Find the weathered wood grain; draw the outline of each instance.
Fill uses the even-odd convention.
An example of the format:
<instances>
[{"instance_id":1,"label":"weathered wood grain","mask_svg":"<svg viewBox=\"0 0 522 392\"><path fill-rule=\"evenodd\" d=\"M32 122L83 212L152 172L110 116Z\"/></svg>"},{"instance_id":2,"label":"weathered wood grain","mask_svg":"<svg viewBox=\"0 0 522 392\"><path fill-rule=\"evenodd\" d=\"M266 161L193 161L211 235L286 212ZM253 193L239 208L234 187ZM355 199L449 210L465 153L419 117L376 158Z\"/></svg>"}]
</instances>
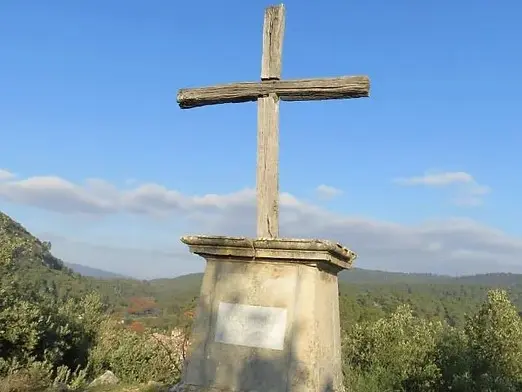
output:
<instances>
[{"instance_id":1,"label":"weathered wood grain","mask_svg":"<svg viewBox=\"0 0 522 392\"><path fill-rule=\"evenodd\" d=\"M263 47L261 73L261 80L279 79L281 77L282 59L282 50L284 33L285 19L285 13L284 4L279 4L281 5L268 7L265 11L263 31Z\"/></svg>"},{"instance_id":2,"label":"weathered wood grain","mask_svg":"<svg viewBox=\"0 0 522 392\"><path fill-rule=\"evenodd\" d=\"M257 179L256 183L257 195L257 238L277 238L279 234L278 210L279 188L278 160L279 150L279 100L276 94L271 93L268 97L263 97L258 100L258 125L257 158Z\"/></svg>"},{"instance_id":3,"label":"weathered wood grain","mask_svg":"<svg viewBox=\"0 0 522 392\"><path fill-rule=\"evenodd\" d=\"M177 102L181 108L185 109L217 104L249 102L255 101L259 98L272 93L278 95L279 99L285 101L326 100L368 97L370 90L370 79L366 76L346 76L342 77L284 80L271 80L267 81L235 83L198 88L180 89L177 96Z\"/></svg>"},{"instance_id":4,"label":"weathered wood grain","mask_svg":"<svg viewBox=\"0 0 522 392\"><path fill-rule=\"evenodd\" d=\"M256 188L257 192L257 238L277 238L279 231L279 210L278 206L279 196L279 173L278 169L279 137L279 97L273 92L268 91L268 95L258 96L258 125L257 178ZM263 31L263 48L262 52L261 81L275 81L280 79L281 72L282 47L284 31L284 5L268 7L265 11Z\"/></svg>"}]
</instances>

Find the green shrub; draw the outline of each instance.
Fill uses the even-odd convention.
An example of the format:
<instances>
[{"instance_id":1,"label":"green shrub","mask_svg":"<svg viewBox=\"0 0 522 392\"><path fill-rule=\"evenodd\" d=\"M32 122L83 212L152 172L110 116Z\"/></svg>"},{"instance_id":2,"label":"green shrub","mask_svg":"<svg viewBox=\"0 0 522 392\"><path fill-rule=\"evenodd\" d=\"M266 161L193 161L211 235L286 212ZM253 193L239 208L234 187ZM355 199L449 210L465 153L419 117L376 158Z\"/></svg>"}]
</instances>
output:
<instances>
[{"instance_id":1,"label":"green shrub","mask_svg":"<svg viewBox=\"0 0 522 392\"><path fill-rule=\"evenodd\" d=\"M465 330L469 343L468 354L471 377L476 390L513 391L522 391L522 322L515 306L510 302L507 292L500 290L493 290L488 293L487 300L476 314L467 320Z\"/></svg>"},{"instance_id":2,"label":"green shrub","mask_svg":"<svg viewBox=\"0 0 522 392\"><path fill-rule=\"evenodd\" d=\"M55 369L61 366L65 366L72 370L85 367L88 361L89 350L94 342L96 335L96 326L103 318L102 307L98 297L94 295L89 295L79 302L72 300L59 304L48 298L42 297L38 301L26 299L10 291L4 298L2 308L0 312L0 358L15 358L19 363L26 364L32 361L47 362Z\"/></svg>"},{"instance_id":3,"label":"green shrub","mask_svg":"<svg viewBox=\"0 0 522 392\"><path fill-rule=\"evenodd\" d=\"M176 357L176 348L162 343L153 337L151 331L139 333L119 325L114 320L106 320L100 327L97 343L91 352L90 363L92 373L99 374L106 370L110 370L124 382L134 382L145 383L149 381L154 381L174 384L179 381L181 365Z\"/></svg>"},{"instance_id":4,"label":"green shrub","mask_svg":"<svg viewBox=\"0 0 522 392\"><path fill-rule=\"evenodd\" d=\"M488 293L488 297L476 314L469 316L464 329L458 329L439 323L432 323L413 316L411 309L406 306L401 306L390 316L373 323L356 324L343 340L345 381L350 390L361 392L394 391L423 392L443 392L447 391L468 392L482 391L513 392L522 390L522 322L516 308L510 301L506 292L501 290L493 290Z\"/></svg>"},{"instance_id":5,"label":"green shrub","mask_svg":"<svg viewBox=\"0 0 522 392\"><path fill-rule=\"evenodd\" d=\"M17 364L13 362L4 377L0 379L0 392L44 392L52 385L52 374L53 372L52 365L40 362L31 361L23 365Z\"/></svg>"},{"instance_id":6,"label":"green shrub","mask_svg":"<svg viewBox=\"0 0 522 392\"><path fill-rule=\"evenodd\" d=\"M425 391L431 390L439 383L440 372L434 362L438 339L443 329L442 323L433 323L413 316L412 311L408 306L401 306L391 316L381 319L374 323L357 324L344 340L345 370L348 376L348 382L360 385L369 384L380 390L406 391Z\"/></svg>"}]
</instances>

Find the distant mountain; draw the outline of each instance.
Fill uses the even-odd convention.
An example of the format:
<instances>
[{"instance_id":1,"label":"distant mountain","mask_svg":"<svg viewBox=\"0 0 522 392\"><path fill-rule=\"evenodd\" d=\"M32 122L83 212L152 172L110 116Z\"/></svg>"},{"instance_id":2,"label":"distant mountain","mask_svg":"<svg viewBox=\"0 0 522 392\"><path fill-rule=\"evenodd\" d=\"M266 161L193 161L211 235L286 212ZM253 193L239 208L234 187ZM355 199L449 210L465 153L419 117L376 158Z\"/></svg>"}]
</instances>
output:
<instances>
[{"instance_id":1,"label":"distant mountain","mask_svg":"<svg viewBox=\"0 0 522 392\"><path fill-rule=\"evenodd\" d=\"M75 272L83 276L85 276L103 279L128 279L128 277L115 273L103 270L82 265L73 263L69 263L65 262L66 266Z\"/></svg>"},{"instance_id":2,"label":"distant mountain","mask_svg":"<svg viewBox=\"0 0 522 392\"><path fill-rule=\"evenodd\" d=\"M424 273L414 273L392 272L373 270L369 270L357 268L352 269L342 271L339 275L339 281L343 283L354 284L383 284L406 283L413 283L417 284L424 283L450 283L454 281L454 277ZM522 275L519 276L522 282Z\"/></svg>"},{"instance_id":3,"label":"distant mountain","mask_svg":"<svg viewBox=\"0 0 522 392\"><path fill-rule=\"evenodd\" d=\"M474 275L466 276L462 276L454 278L453 282L463 284L474 284L486 286L495 286L509 288L515 286L522 286L522 274L508 273L488 273L486 274Z\"/></svg>"},{"instance_id":4,"label":"distant mountain","mask_svg":"<svg viewBox=\"0 0 522 392\"><path fill-rule=\"evenodd\" d=\"M382 284L405 283L450 283L455 281L455 278L448 276L417 273L411 273L391 272L354 268L354 269L342 271L339 275L339 280L341 283L366 284ZM155 285L174 285L184 289L188 289L195 285L199 286L203 277L203 273L192 273L174 278L156 279L149 282ZM496 278L484 276L486 280L494 279ZM462 277L462 281L467 281L469 277ZM522 275L518 275L520 281L522 284Z\"/></svg>"},{"instance_id":5,"label":"distant mountain","mask_svg":"<svg viewBox=\"0 0 522 392\"><path fill-rule=\"evenodd\" d=\"M339 275L339 281L342 286L356 285L357 286L378 285L411 284L416 285L429 284L475 285L494 287L509 287L517 285L522 286L522 274L500 273L494 273L454 277L443 275L416 273L410 273L392 272L354 268L354 269L342 271ZM149 281L152 286L157 287L169 288L173 289L177 292L187 292L197 293L201 284L203 273L194 273L173 278L157 279Z\"/></svg>"}]
</instances>

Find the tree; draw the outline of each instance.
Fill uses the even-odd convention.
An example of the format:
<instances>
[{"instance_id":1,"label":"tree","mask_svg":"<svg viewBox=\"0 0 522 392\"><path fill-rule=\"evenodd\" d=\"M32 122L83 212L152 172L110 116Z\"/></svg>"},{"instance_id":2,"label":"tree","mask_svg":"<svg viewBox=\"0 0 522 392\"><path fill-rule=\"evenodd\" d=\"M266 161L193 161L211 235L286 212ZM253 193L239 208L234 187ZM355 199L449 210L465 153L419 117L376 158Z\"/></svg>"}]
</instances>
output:
<instances>
[{"instance_id":1,"label":"tree","mask_svg":"<svg viewBox=\"0 0 522 392\"><path fill-rule=\"evenodd\" d=\"M42 245L44 249L44 251L49 252L51 251L52 245L50 241L44 241L43 240Z\"/></svg>"},{"instance_id":2,"label":"tree","mask_svg":"<svg viewBox=\"0 0 522 392\"><path fill-rule=\"evenodd\" d=\"M357 324L344 340L345 363L347 376L353 390L362 390L425 391L432 391L439 382L440 372L434 362L437 342L443 327L441 322L431 322L414 316L410 307L402 304L391 316L381 319L374 323Z\"/></svg>"},{"instance_id":3,"label":"tree","mask_svg":"<svg viewBox=\"0 0 522 392\"><path fill-rule=\"evenodd\" d=\"M469 318L466 324L465 331L469 341L469 353L471 378L474 382L475 390L514 391L522 391L522 323L515 306L510 302L507 292L502 290L493 290L488 293L487 301L481 307L477 314Z\"/></svg>"}]
</instances>

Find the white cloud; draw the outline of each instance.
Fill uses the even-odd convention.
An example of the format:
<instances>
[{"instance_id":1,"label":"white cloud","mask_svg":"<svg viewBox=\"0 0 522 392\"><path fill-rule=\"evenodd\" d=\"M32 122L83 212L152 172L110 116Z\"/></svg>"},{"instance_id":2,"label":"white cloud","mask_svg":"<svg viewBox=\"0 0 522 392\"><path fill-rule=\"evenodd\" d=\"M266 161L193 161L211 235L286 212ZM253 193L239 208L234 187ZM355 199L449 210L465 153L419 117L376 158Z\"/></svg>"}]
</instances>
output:
<instances>
[{"instance_id":1,"label":"white cloud","mask_svg":"<svg viewBox=\"0 0 522 392\"><path fill-rule=\"evenodd\" d=\"M427 173L422 176L411 177L405 178L400 178L393 180L398 184L408 186L422 185L429 186L446 186L454 184L466 184L474 182L474 178L469 174L465 172L445 172L441 173Z\"/></svg>"},{"instance_id":2,"label":"white cloud","mask_svg":"<svg viewBox=\"0 0 522 392\"><path fill-rule=\"evenodd\" d=\"M343 191L334 187L322 184L317 187L316 190L317 195L320 199L327 200L334 198L340 195L344 192Z\"/></svg>"},{"instance_id":3,"label":"white cloud","mask_svg":"<svg viewBox=\"0 0 522 392\"><path fill-rule=\"evenodd\" d=\"M281 212L281 235L286 237L321 238L338 241L360 254L357 267L414 272L427 272L457 274L498 271L522 272L522 238L510 236L503 232L468 219L447 219L410 225L335 214L315 205L300 200L288 193L282 193L280 198ZM255 190L247 189L227 194L188 195L156 184L141 185L131 189L119 189L102 180L90 180L77 184L58 177L34 177L25 179L13 179L0 182L0 198L15 203L34 206L64 214L88 214L95 216L124 213L134 216L138 221L146 216L160 216L177 223L179 232L172 232L173 239L185 234L210 234L251 236L255 234ZM138 276L170 276L183 272L194 265L185 246L175 240L151 249L140 243L141 253L129 248L132 239L109 251L98 244L71 245L66 238L53 239L53 247L59 256L69 261L99 267L115 264L118 268L107 268L120 273ZM133 231L145 230L138 223ZM99 261L102 265L93 265L93 260ZM129 259L132 252L136 255Z\"/></svg>"},{"instance_id":4,"label":"white cloud","mask_svg":"<svg viewBox=\"0 0 522 392\"><path fill-rule=\"evenodd\" d=\"M77 184L55 176L36 176L25 179L0 182L0 198L14 203L33 206L66 214L98 214L123 213L158 215L175 212L190 212L199 209L222 209L233 203L239 205L246 203L254 198L255 194L254 190L245 190L225 195L208 194L201 196L186 196L175 190L171 190L157 184L144 184L128 190L121 190L101 179L88 179L82 184Z\"/></svg>"},{"instance_id":5,"label":"white cloud","mask_svg":"<svg viewBox=\"0 0 522 392\"><path fill-rule=\"evenodd\" d=\"M393 180L396 184L404 186L415 186L436 187L440 188L445 187L450 187L455 189L456 193L452 200L456 205L469 207L481 205L483 201L483 197L488 194L491 190L488 186L480 185L471 174L462 171L458 172L444 172L426 173L422 176L418 176L402 178L398 178Z\"/></svg>"},{"instance_id":6,"label":"white cloud","mask_svg":"<svg viewBox=\"0 0 522 392\"><path fill-rule=\"evenodd\" d=\"M453 199L454 204L462 206L468 206L472 207L481 205L483 201L484 196L491 192L491 189L487 186L479 185L476 182L465 188L460 190L459 192Z\"/></svg>"},{"instance_id":7,"label":"white cloud","mask_svg":"<svg viewBox=\"0 0 522 392\"><path fill-rule=\"evenodd\" d=\"M14 174L6 170L0 168L0 181L8 180L14 178L15 176Z\"/></svg>"}]
</instances>

